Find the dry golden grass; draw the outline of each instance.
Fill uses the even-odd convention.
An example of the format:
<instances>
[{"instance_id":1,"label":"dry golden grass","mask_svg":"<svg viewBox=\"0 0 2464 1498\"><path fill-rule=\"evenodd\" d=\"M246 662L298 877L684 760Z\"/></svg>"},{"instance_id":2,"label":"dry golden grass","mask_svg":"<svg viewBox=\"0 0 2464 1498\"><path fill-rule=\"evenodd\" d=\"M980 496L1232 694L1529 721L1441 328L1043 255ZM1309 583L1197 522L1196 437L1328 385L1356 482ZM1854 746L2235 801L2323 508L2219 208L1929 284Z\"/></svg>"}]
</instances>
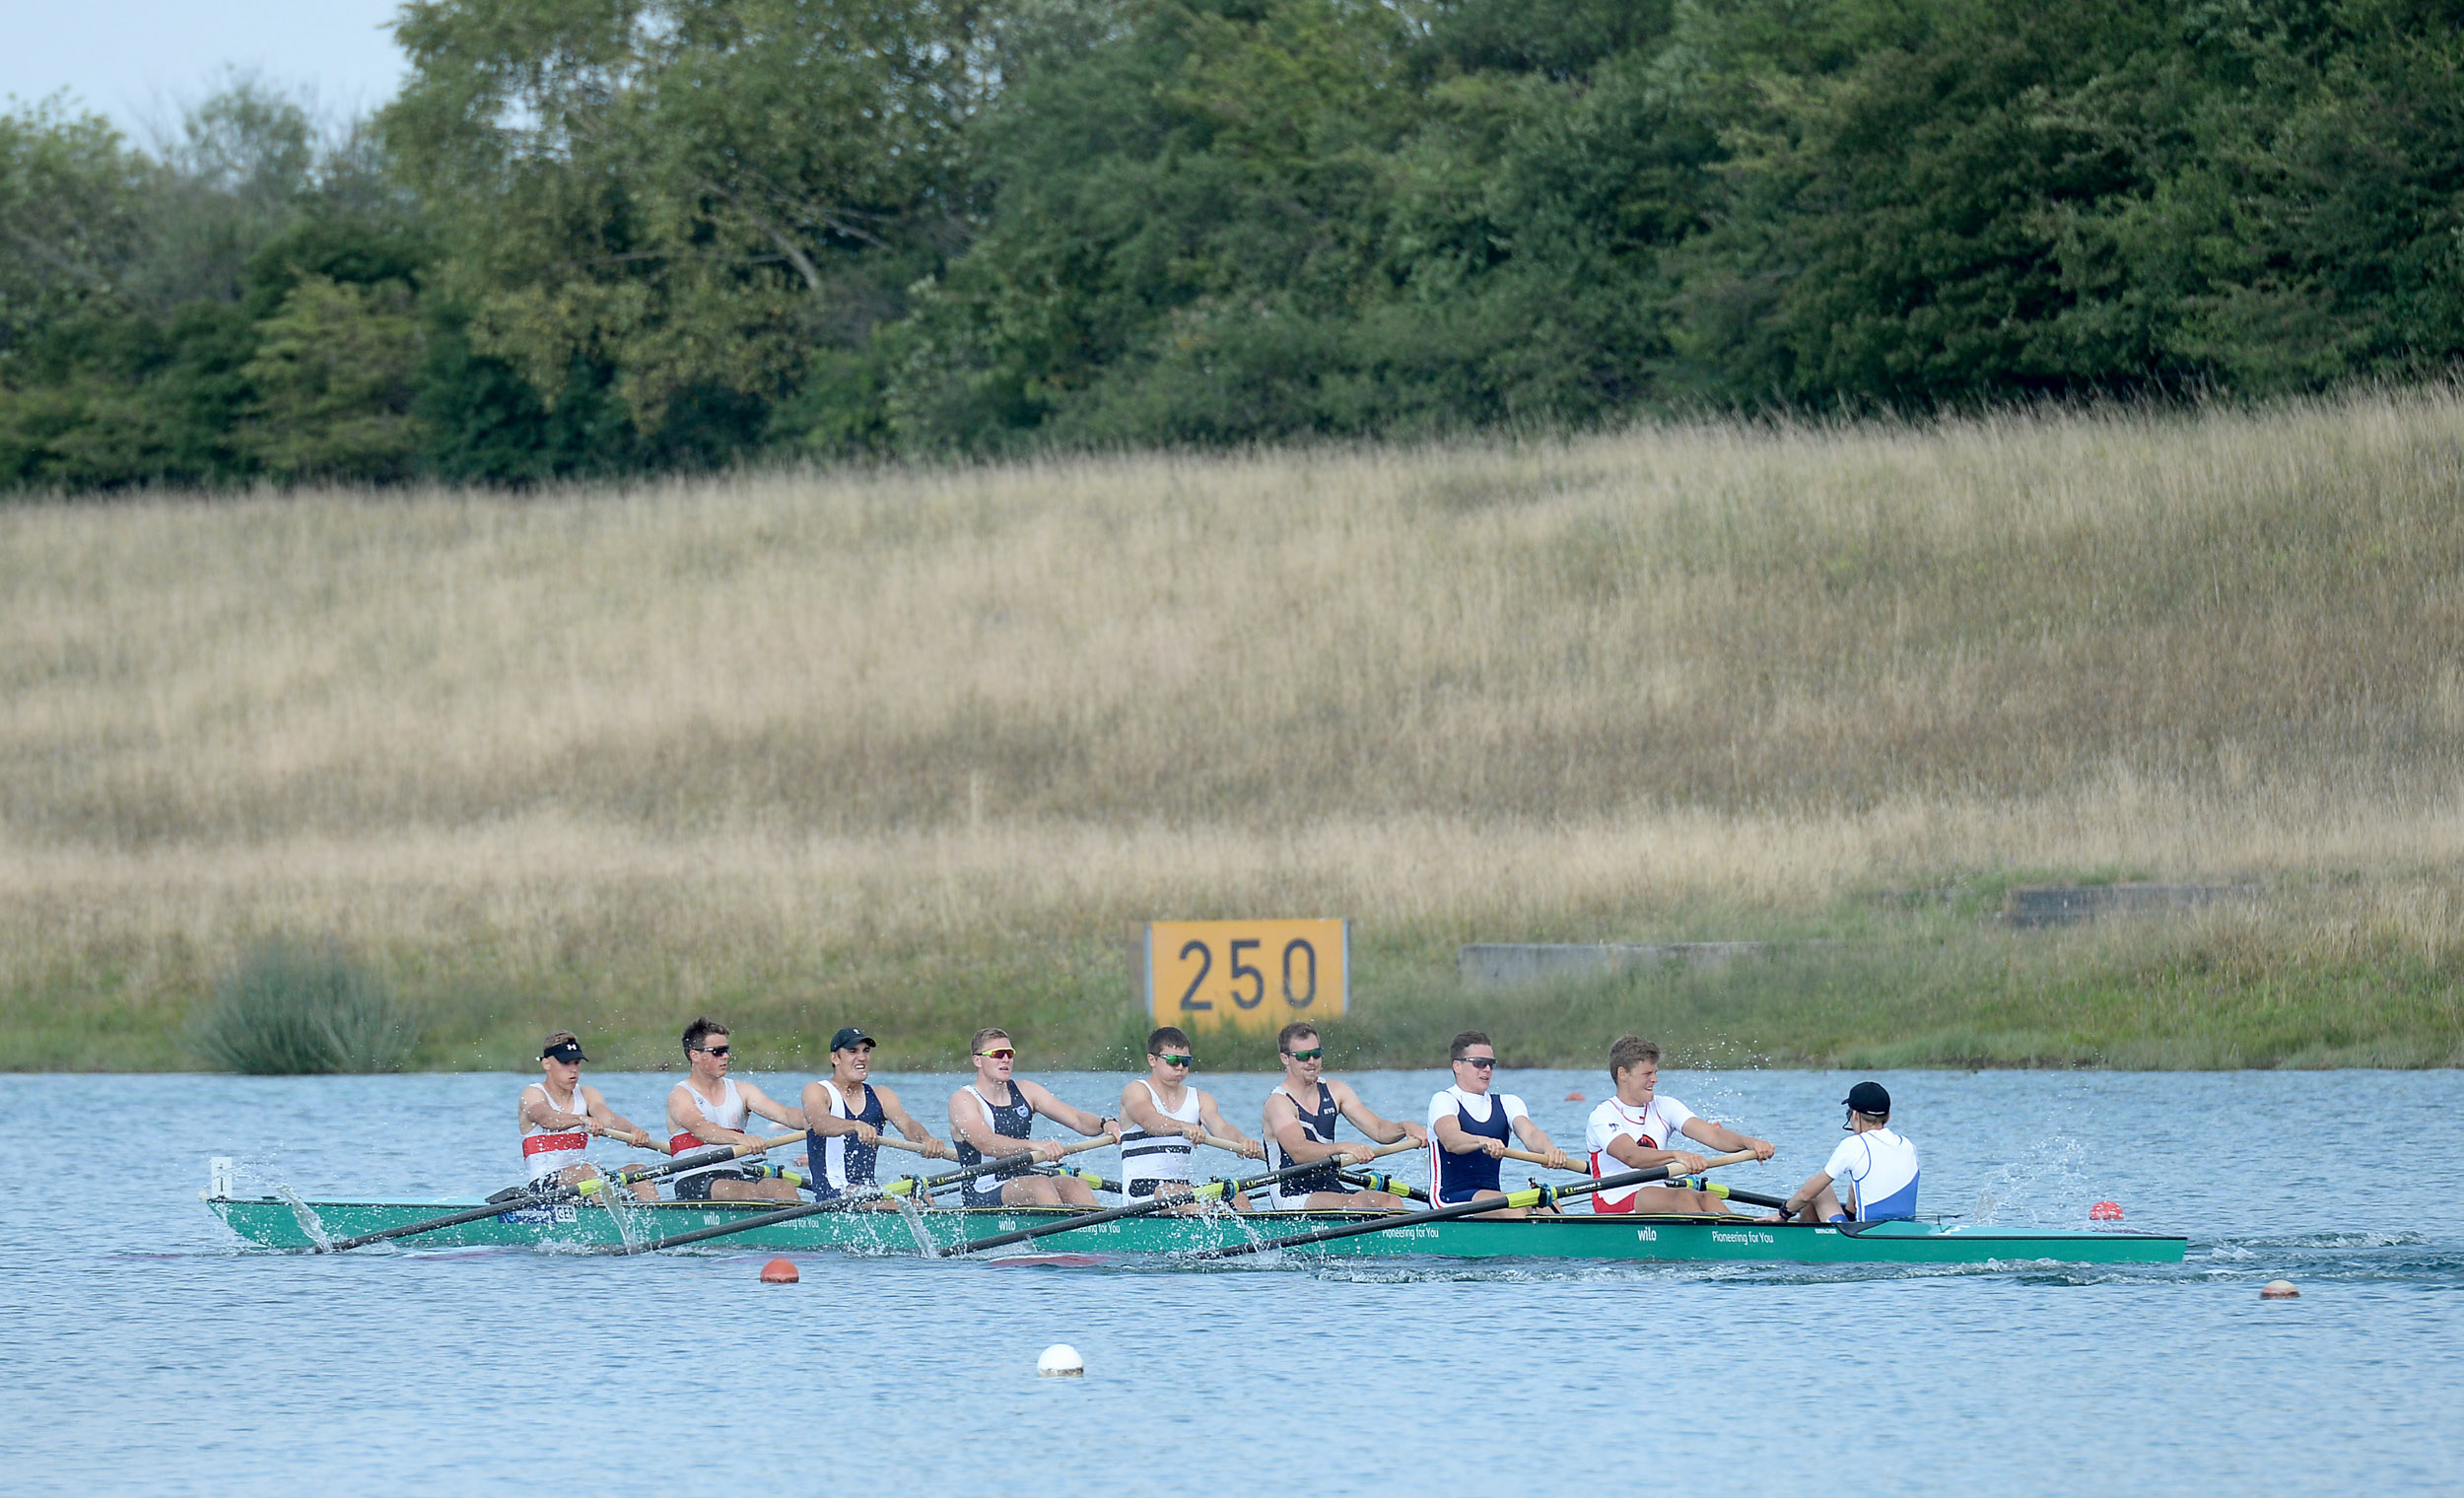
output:
<instances>
[{"instance_id":1,"label":"dry golden grass","mask_svg":"<svg viewBox=\"0 0 2464 1498\"><path fill-rule=\"evenodd\" d=\"M0 510L0 1019L19 1064L94 1063L89 1030L164 1062L168 1022L253 933L337 933L443 1005L437 1059L497 1056L547 1010L650 1036L708 1001L824 1035L850 1008L935 1037L1019 985L1069 1010L1123 1003L1110 951L1131 921L1161 915L1330 913L1354 917L1366 945L1429 965L1457 939L1802 927L1876 888L2021 866L2310 882L2253 940L2330 965L2351 931L2450 983L2464 798L2464 395L2439 388L2245 413L2022 418L1908 428L1661 428L1574 441L756 477L536 497L331 494Z\"/></svg>"}]
</instances>

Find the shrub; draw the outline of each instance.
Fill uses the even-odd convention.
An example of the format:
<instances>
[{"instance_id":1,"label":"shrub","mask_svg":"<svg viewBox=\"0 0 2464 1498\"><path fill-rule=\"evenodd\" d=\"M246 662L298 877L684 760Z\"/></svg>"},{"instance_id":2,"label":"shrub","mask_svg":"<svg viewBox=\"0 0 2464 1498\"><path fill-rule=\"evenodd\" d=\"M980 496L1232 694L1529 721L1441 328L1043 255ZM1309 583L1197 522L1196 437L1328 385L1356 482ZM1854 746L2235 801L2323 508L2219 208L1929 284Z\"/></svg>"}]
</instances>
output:
<instances>
[{"instance_id":1,"label":"shrub","mask_svg":"<svg viewBox=\"0 0 2464 1498\"><path fill-rule=\"evenodd\" d=\"M417 1040L416 1025L388 983L354 960L330 939L310 944L276 937L249 948L233 971L220 980L193 1032L195 1052L216 1067L236 1072L271 1075L400 1070Z\"/></svg>"}]
</instances>

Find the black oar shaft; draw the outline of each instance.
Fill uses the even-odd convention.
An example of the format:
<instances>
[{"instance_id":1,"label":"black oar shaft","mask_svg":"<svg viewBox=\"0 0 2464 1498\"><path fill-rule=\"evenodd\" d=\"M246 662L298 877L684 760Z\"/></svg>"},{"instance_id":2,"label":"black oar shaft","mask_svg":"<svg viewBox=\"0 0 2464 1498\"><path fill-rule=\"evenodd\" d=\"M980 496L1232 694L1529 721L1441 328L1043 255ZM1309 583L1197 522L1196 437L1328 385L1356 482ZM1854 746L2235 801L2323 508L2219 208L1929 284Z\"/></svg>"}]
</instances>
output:
<instances>
[{"instance_id":1,"label":"black oar shaft","mask_svg":"<svg viewBox=\"0 0 2464 1498\"><path fill-rule=\"evenodd\" d=\"M1175 1206L1221 1198L1324 1168L1325 1161L1310 1161L1235 1183L1216 1182L1183 1193L1165 1194L1160 1189L1151 1199L1037 1226L968 1241L935 1250L940 1257L950 1257L1024 1242L1162 1211Z\"/></svg>"},{"instance_id":2,"label":"black oar shaft","mask_svg":"<svg viewBox=\"0 0 2464 1498\"><path fill-rule=\"evenodd\" d=\"M1559 1199L1666 1180L1673 1168L1665 1165L1617 1174L1564 1188L1536 1188L1495 1197L1451 1204L1420 1212L1389 1216L1294 1235L1198 1251L1186 1257L1195 1260L1229 1259L1285 1248L1305 1246L1413 1226L1436 1223L1499 1210L1543 1205Z\"/></svg>"}]
</instances>

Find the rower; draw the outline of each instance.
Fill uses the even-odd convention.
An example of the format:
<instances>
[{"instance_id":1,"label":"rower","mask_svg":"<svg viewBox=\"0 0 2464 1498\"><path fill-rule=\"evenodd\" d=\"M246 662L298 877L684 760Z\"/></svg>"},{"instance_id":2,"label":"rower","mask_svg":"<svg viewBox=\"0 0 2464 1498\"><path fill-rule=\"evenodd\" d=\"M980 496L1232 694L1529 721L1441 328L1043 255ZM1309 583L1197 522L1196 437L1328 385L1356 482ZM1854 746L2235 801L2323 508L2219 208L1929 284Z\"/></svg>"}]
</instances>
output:
<instances>
[{"instance_id":1,"label":"rower","mask_svg":"<svg viewBox=\"0 0 2464 1498\"><path fill-rule=\"evenodd\" d=\"M1681 1102L1656 1093L1662 1051L1656 1043L1628 1034L1612 1043L1608 1060L1614 1095L1595 1109L1588 1123L1587 1141L1591 1174L1596 1178L1627 1171L1669 1165L1675 1174L1699 1174L1707 1168L1702 1154L1670 1146L1682 1136L1723 1152L1751 1151L1759 1161L1770 1159L1776 1146L1697 1116ZM1667 1183L1593 1193L1593 1212L1602 1214L1668 1213L1726 1215L1726 1205L1717 1195Z\"/></svg>"},{"instance_id":2,"label":"rower","mask_svg":"<svg viewBox=\"0 0 2464 1498\"><path fill-rule=\"evenodd\" d=\"M830 1043L831 1077L806 1084L799 1100L807 1125L808 1186L818 1199L833 1199L851 1190L876 1186L875 1165L880 1128L893 1124L906 1138L924 1144L924 1158L951 1158L954 1152L913 1120L891 1088L869 1084L869 1063L877 1042L858 1027L849 1026L836 1031Z\"/></svg>"},{"instance_id":3,"label":"rower","mask_svg":"<svg viewBox=\"0 0 2464 1498\"><path fill-rule=\"evenodd\" d=\"M708 1145L755 1143L760 1137L742 1129L753 1115L794 1128L806 1127L805 1114L768 1098L756 1085L730 1078L731 1051L727 1028L706 1017L697 1019L683 1031L682 1042L689 1069L687 1078L671 1089L665 1105L673 1154ZM757 1170L737 1165L712 1165L676 1176L674 1198L686 1201L798 1200L794 1184L784 1179L763 1179Z\"/></svg>"},{"instance_id":4,"label":"rower","mask_svg":"<svg viewBox=\"0 0 2464 1498\"><path fill-rule=\"evenodd\" d=\"M1210 1093L1186 1085L1196 1058L1190 1037L1178 1027L1162 1027L1151 1032L1146 1044L1149 1075L1125 1085L1121 1120L1130 1127L1120 1138L1124 1196L1131 1200L1190 1193L1193 1148L1205 1142L1208 1133L1241 1145L1241 1158L1264 1158L1264 1148L1223 1120ZM1245 1195L1236 1193L1229 1199L1235 1210L1249 1210Z\"/></svg>"},{"instance_id":5,"label":"rower","mask_svg":"<svg viewBox=\"0 0 2464 1498\"><path fill-rule=\"evenodd\" d=\"M1407 1139L1425 1146L1428 1134L1420 1124L1386 1120L1367 1108L1346 1083L1323 1079L1324 1044L1318 1032L1304 1021L1284 1025L1277 1038L1285 1079L1267 1096L1263 1117L1270 1170L1316 1161L1327 1161L1325 1170L1287 1179L1270 1187L1270 1204L1278 1210L1408 1211L1413 1203L1386 1192L1345 1188L1338 1174L1343 1165L1364 1165L1375 1156L1371 1145L1334 1141L1338 1117L1348 1118L1360 1131L1381 1145Z\"/></svg>"},{"instance_id":6,"label":"rower","mask_svg":"<svg viewBox=\"0 0 2464 1498\"><path fill-rule=\"evenodd\" d=\"M1449 1051L1456 1083L1432 1097L1428 1118L1432 1171L1431 1199L1445 1205L1503 1195L1499 1164L1510 1136L1518 1137L1551 1169L1572 1170L1573 1163L1530 1118L1520 1097L1489 1092L1497 1060L1492 1043L1482 1031L1463 1031L1453 1039ZM1520 1218L1527 1214L1518 1207L1482 1215Z\"/></svg>"},{"instance_id":7,"label":"rower","mask_svg":"<svg viewBox=\"0 0 2464 1498\"><path fill-rule=\"evenodd\" d=\"M580 1081L582 1063L587 1059L574 1031L556 1030L545 1038L540 1055L543 1079L526 1085L517 1098L517 1120L521 1132L521 1148L533 1186L552 1180L565 1186L597 1178L600 1172L583 1158L589 1135L611 1136L644 1149L656 1149L652 1137L609 1107L598 1090ZM638 1199L656 1201L656 1186L645 1181L632 1183L631 1191Z\"/></svg>"},{"instance_id":8,"label":"rower","mask_svg":"<svg viewBox=\"0 0 2464 1498\"><path fill-rule=\"evenodd\" d=\"M1920 1172L1919 1155L1913 1143L1887 1126L1892 1103L1886 1089L1877 1082L1863 1081L1853 1086L1843 1104L1848 1111L1846 1127L1852 1136L1839 1144L1824 1167L1786 1198L1779 1213L1768 1221L1820 1223L1861 1222L1914 1218Z\"/></svg>"},{"instance_id":9,"label":"rower","mask_svg":"<svg viewBox=\"0 0 2464 1498\"><path fill-rule=\"evenodd\" d=\"M1040 1164L1059 1160L1062 1146L1056 1142L1029 1138L1034 1115L1041 1114L1083 1135L1120 1137L1120 1121L1063 1104L1040 1084L1013 1077L1015 1050L1006 1031L990 1026L975 1033L970 1047L976 1080L951 1094L949 1113L960 1166L973 1168L989 1158L1030 1155ZM967 1183L963 1197L965 1206L1096 1205L1092 1190L1080 1180L1031 1175L980 1176Z\"/></svg>"}]
</instances>

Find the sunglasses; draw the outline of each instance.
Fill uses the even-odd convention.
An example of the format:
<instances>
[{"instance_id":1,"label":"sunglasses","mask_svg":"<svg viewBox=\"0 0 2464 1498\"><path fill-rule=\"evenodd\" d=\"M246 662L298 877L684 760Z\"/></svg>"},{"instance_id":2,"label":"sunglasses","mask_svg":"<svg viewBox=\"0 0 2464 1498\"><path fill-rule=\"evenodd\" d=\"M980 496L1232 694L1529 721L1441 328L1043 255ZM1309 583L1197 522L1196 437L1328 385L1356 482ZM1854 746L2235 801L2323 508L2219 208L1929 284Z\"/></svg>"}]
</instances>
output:
<instances>
[{"instance_id":1,"label":"sunglasses","mask_svg":"<svg viewBox=\"0 0 2464 1498\"><path fill-rule=\"evenodd\" d=\"M982 1053L977 1053L978 1056L1000 1059L1013 1059L1016 1053L1013 1048L1001 1048Z\"/></svg>"},{"instance_id":2,"label":"sunglasses","mask_svg":"<svg viewBox=\"0 0 2464 1498\"><path fill-rule=\"evenodd\" d=\"M1467 1056L1458 1060L1455 1064L1468 1064L1479 1069L1493 1069L1497 1063L1495 1057L1476 1057Z\"/></svg>"},{"instance_id":3,"label":"sunglasses","mask_svg":"<svg viewBox=\"0 0 2464 1498\"><path fill-rule=\"evenodd\" d=\"M1182 1055L1160 1054L1156 1058L1168 1066L1188 1068L1193 1065L1195 1060L1194 1055Z\"/></svg>"},{"instance_id":4,"label":"sunglasses","mask_svg":"<svg viewBox=\"0 0 2464 1498\"><path fill-rule=\"evenodd\" d=\"M731 1048L727 1044L715 1047L692 1048L702 1054L722 1056L731 1055Z\"/></svg>"},{"instance_id":5,"label":"sunglasses","mask_svg":"<svg viewBox=\"0 0 2464 1498\"><path fill-rule=\"evenodd\" d=\"M1317 1060L1323 1057L1324 1054L1323 1046L1303 1051L1285 1053L1288 1059L1299 1061Z\"/></svg>"}]
</instances>

